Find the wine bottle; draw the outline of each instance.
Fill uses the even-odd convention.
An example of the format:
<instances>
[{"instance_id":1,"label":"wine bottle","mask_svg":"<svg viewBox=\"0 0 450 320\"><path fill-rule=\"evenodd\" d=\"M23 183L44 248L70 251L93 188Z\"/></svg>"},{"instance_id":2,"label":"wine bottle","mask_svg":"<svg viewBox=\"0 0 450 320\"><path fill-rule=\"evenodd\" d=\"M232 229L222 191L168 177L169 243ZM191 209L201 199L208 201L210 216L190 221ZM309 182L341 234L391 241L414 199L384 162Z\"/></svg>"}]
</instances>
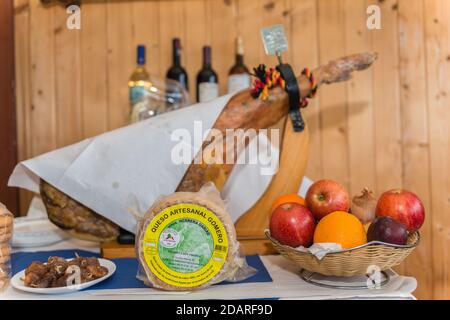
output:
<instances>
[{"instance_id":1,"label":"wine bottle","mask_svg":"<svg viewBox=\"0 0 450 320\"><path fill-rule=\"evenodd\" d=\"M212 100L218 97L219 95L218 77L216 73L212 68L211 59L211 47L205 46L203 49L203 66L197 76L197 102L207 102Z\"/></svg>"},{"instance_id":2,"label":"wine bottle","mask_svg":"<svg viewBox=\"0 0 450 320\"><path fill-rule=\"evenodd\" d=\"M133 72L130 78L128 83L129 89L129 98L131 109L138 102L143 99L146 93L146 90L150 85L149 75L145 67L145 45L138 45L137 50L137 66Z\"/></svg>"},{"instance_id":3,"label":"wine bottle","mask_svg":"<svg viewBox=\"0 0 450 320\"><path fill-rule=\"evenodd\" d=\"M181 42L179 38L174 38L173 41L173 63L172 65L167 72L166 78L174 80L177 81L183 85L186 90L189 90L188 80L188 76L186 71L185 70L181 65Z\"/></svg>"},{"instance_id":4,"label":"wine bottle","mask_svg":"<svg viewBox=\"0 0 450 320\"><path fill-rule=\"evenodd\" d=\"M234 93L241 90L249 88L251 84L251 80L248 68L244 63L244 49L242 37L239 36L236 40L236 57L235 63L229 72L228 85L228 93Z\"/></svg>"}]
</instances>

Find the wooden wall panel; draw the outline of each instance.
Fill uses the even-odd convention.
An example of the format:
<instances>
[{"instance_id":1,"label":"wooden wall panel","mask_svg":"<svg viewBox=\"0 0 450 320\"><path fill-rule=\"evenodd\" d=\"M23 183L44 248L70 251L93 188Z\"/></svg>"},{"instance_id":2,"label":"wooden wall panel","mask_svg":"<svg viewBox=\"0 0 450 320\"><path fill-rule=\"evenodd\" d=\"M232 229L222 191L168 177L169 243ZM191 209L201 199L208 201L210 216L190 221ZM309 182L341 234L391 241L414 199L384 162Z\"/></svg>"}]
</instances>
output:
<instances>
[{"instance_id":1,"label":"wooden wall panel","mask_svg":"<svg viewBox=\"0 0 450 320\"><path fill-rule=\"evenodd\" d=\"M211 33L217 35L222 35L211 37L211 45L215 50L212 52L214 69L218 74L220 87L220 94L227 94L227 78L229 71L235 60L235 40L238 34L236 21L237 15L237 0L225 1L217 0L213 0L208 7L211 18Z\"/></svg>"},{"instance_id":2,"label":"wooden wall panel","mask_svg":"<svg viewBox=\"0 0 450 320\"><path fill-rule=\"evenodd\" d=\"M64 29L66 12L58 5L43 7L38 0L15 0L16 42L17 118L19 150L18 158L22 160L58 147L126 124L129 114L127 81L136 63L136 45L143 42L147 47L147 68L153 75L164 76L171 63L171 39L176 36L181 38L184 51L182 61L189 74L191 98L194 102L196 76L201 67L201 47L207 44L213 46L213 67L219 74L221 93L226 91L228 71L234 61L234 41L237 34L244 38L246 63L250 69L262 62L274 66L277 59L265 56L259 30L266 25L283 23L289 40L290 50L284 57L299 73L303 67L313 67L334 58L359 51L376 51L380 57L371 70L357 75L351 82L322 88L305 113L311 133L311 149L307 173L312 179L329 178L338 180L356 194L363 186L370 186L378 194L388 189L403 187L415 192L423 199L427 209L427 221L419 250L398 270L416 277L419 281L418 298L450 298L450 284L448 242L450 202L450 138L448 126L450 115L448 96L450 92L449 31L450 3L446 0L205 0L138 1L106 0L87 1L82 4L82 29L78 31ZM371 3L381 7L382 30L366 29L366 9ZM21 212L25 212L30 198L21 193Z\"/></svg>"},{"instance_id":3,"label":"wooden wall panel","mask_svg":"<svg viewBox=\"0 0 450 320\"><path fill-rule=\"evenodd\" d=\"M108 80L107 41L106 32L107 28L106 7L104 4L100 5L93 3L85 3L83 7L82 25L80 41L81 76L81 88L82 128L83 138L88 138L107 131L108 127Z\"/></svg>"},{"instance_id":4,"label":"wooden wall panel","mask_svg":"<svg viewBox=\"0 0 450 320\"><path fill-rule=\"evenodd\" d=\"M450 151L450 114L449 109L450 101L449 94L450 68L449 55L450 49L448 24L450 17L450 2L446 0L439 0L431 3L425 2L425 29L427 65L428 115L428 123L430 150L431 201L430 206L431 225L432 245L433 283L434 299L448 299L450 290L450 255L449 251L450 243L449 236L450 214L450 163L449 159Z\"/></svg>"},{"instance_id":5,"label":"wooden wall panel","mask_svg":"<svg viewBox=\"0 0 450 320\"><path fill-rule=\"evenodd\" d=\"M135 44L142 44L146 45L147 65L147 69L150 74L160 74L160 49L159 44L161 41L159 37L160 35L159 21L160 17L159 12L159 1L137 1L132 3L132 16L133 20L132 24L133 32L133 39Z\"/></svg>"},{"instance_id":6,"label":"wooden wall panel","mask_svg":"<svg viewBox=\"0 0 450 320\"><path fill-rule=\"evenodd\" d=\"M184 49L183 54L182 61L185 61L186 69L189 78L190 96L192 102L196 102L196 77L202 65L202 46L209 43L211 39L208 35L206 22L210 13L207 9L207 0L195 0L190 2L185 1L183 5L184 15L189 22L186 26L186 43L182 45Z\"/></svg>"},{"instance_id":7,"label":"wooden wall panel","mask_svg":"<svg viewBox=\"0 0 450 320\"><path fill-rule=\"evenodd\" d=\"M132 72L136 65L136 44L134 43L132 6L129 3L110 0L106 2L107 15L106 19L107 59L108 77L107 81L108 87L108 129L114 129L123 126L128 123L131 110L129 104L128 85L127 87L128 80Z\"/></svg>"},{"instance_id":8,"label":"wooden wall panel","mask_svg":"<svg viewBox=\"0 0 450 320\"><path fill-rule=\"evenodd\" d=\"M168 68L172 63L172 39L175 37L179 37L184 44L186 37L186 30L184 26L186 25L183 1L160 1L159 6L159 18L160 22L159 31L159 48L162 53L159 57L159 77L165 77ZM150 64L157 62L149 60Z\"/></svg>"},{"instance_id":9,"label":"wooden wall panel","mask_svg":"<svg viewBox=\"0 0 450 320\"><path fill-rule=\"evenodd\" d=\"M80 49L80 30L75 29L71 30L66 27L67 15L65 8L61 6L52 7L54 19L53 30L55 39L54 41L55 89L56 131L57 140L56 143L59 148L79 141L83 138L82 126L81 89L81 72Z\"/></svg>"},{"instance_id":10,"label":"wooden wall panel","mask_svg":"<svg viewBox=\"0 0 450 320\"><path fill-rule=\"evenodd\" d=\"M351 194L358 194L365 186L373 191L375 184L374 130L373 115L372 78L373 70L372 68L364 72L355 74L352 80L346 83L347 91L348 158L349 168L349 190ZM352 54L356 52L372 51L372 32L366 27L367 13L366 15L367 4L365 0L345 0L345 46L346 54Z\"/></svg>"},{"instance_id":11,"label":"wooden wall panel","mask_svg":"<svg viewBox=\"0 0 450 320\"><path fill-rule=\"evenodd\" d=\"M261 6L262 18L262 24L261 28L273 25L277 25L280 24L284 26L284 30L287 38L289 42L290 47L292 46L291 27L291 23L289 5L289 1L285 0L273 0L271 1L259 1L259 5ZM263 55L261 61L267 65L270 66L276 65L278 62L275 57L266 55L264 51L260 51ZM261 39L260 32L259 31L252 36L260 43L255 49L261 50L263 47ZM292 51L284 52L282 56L284 62L291 62L292 60L291 55Z\"/></svg>"},{"instance_id":12,"label":"wooden wall panel","mask_svg":"<svg viewBox=\"0 0 450 320\"><path fill-rule=\"evenodd\" d=\"M301 1L291 0L290 7L290 13L291 25L290 29L291 39L291 59L292 67L298 72L306 67L312 68L319 64L318 25L317 13L318 13L317 1L313 0ZM323 178L322 169L322 141L320 105L320 95L309 101L309 106L303 112L309 128L310 134L310 146L307 170L309 178L316 180Z\"/></svg>"},{"instance_id":13,"label":"wooden wall panel","mask_svg":"<svg viewBox=\"0 0 450 320\"><path fill-rule=\"evenodd\" d=\"M423 16L424 4L422 0L401 0L399 4L400 75L401 93L402 123L403 173L403 187L419 195L424 203L426 210L430 213L430 199L429 148L427 102L427 95L424 32L424 21ZM418 280L419 286L417 291L421 296L433 291L432 242L431 226L433 217L428 217L421 231L423 236L421 244L408 260L406 264L406 273L415 275ZM417 273L421 269L427 271Z\"/></svg>"},{"instance_id":14,"label":"wooden wall panel","mask_svg":"<svg viewBox=\"0 0 450 320\"><path fill-rule=\"evenodd\" d=\"M30 113L27 109L30 105L30 89L29 85L30 69L30 60L29 25L29 7L28 0L15 1L14 7L15 13L15 25L14 29L15 33L15 55L16 91L17 130L18 140L18 144L21 146L18 151L18 156L19 160L26 159L30 153L29 134L30 119L29 118Z\"/></svg>"},{"instance_id":15,"label":"wooden wall panel","mask_svg":"<svg viewBox=\"0 0 450 320\"><path fill-rule=\"evenodd\" d=\"M348 116L346 83L323 87L320 92L321 127L322 141L322 172L324 177L337 180L348 188L350 184L348 137L348 127L347 122ZM318 1L319 45L319 55L321 64L325 63L337 57L345 55L345 0Z\"/></svg>"},{"instance_id":16,"label":"wooden wall panel","mask_svg":"<svg viewBox=\"0 0 450 320\"><path fill-rule=\"evenodd\" d=\"M264 26L263 21L263 7L262 5L263 1L257 0L238 0L238 6L239 14L237 23L238 25L238 31L242 36L245 42L245 56L246 62L249 68L257 67L258 64L261 63L265 56L263 47L260 36L260 29Z\"/></svg>"},{"instance_id":17,"label":"wooden wall panel","mask_svg":"<svg viewBox=\"0 0 450 320\"><path fill-rule=\"evenodd\" d=\"M29 156L35 156L54 149L57 147L57 141L55 91L55 46L54 19L53 10L43 7L39 0L30 0L30 53L31 75L30 82L31 86L30 117L31 135L29 136L31 148L31 152Z\"/></svg>"}]
</instances>

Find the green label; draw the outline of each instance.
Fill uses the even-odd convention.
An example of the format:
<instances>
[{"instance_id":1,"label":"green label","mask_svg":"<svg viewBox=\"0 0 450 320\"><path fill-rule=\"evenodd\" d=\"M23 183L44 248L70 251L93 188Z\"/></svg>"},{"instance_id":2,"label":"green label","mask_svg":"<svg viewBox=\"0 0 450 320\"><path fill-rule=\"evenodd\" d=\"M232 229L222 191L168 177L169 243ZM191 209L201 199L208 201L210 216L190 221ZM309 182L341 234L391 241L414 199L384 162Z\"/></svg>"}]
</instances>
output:
<instances>
[{"instance_id":1,"label":"green label","mask_svg":"<svg viewBox=\"0 0 450 320\"><path fill-rule=\"evenodd\" d=\"M129 97L131 105L133 105L138 102L145 96L146 92L146 90L144 86L135 86L129 88Z\"/></svg>"},{"instance_id":2,"label":"green label","mask_svg":"<svg viewBox=\"0 0 450 320\"><path fill-rule=\"evenodd\" d=\"M208 263L212 256L214 249L214 241L212 236L208 229L199 221L188 219L179 219L168 225L160 234L158 249L158 254L165 265L172 270L182 273L192 273L202 268Z\"/></svg>"},{"instance_id":3,"label":"green label","mask_svg":"<svg viewBox=\"0 0 450 320\"><path fill-rule=\"evenodd\" d=\"M157 214L147 226L142 244L142 248L146 264L153 274L162 281L173 286L188 288L198 286L206 282L218 274L227 260L228 252L228 239L225 227L216 214L201 205L186 203L179 203L166 208Z\"/></svg>"}]
</instances>

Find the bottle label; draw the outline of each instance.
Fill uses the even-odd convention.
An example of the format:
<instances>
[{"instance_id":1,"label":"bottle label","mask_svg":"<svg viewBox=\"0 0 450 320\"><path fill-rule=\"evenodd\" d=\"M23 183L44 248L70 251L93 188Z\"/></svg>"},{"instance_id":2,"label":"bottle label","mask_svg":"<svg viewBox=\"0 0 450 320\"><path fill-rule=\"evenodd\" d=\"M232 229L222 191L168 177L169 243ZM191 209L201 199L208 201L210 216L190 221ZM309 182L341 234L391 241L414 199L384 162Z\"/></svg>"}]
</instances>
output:
<instances>
[{"instance_id":1,"label":"bottle label","mask_svg":"<svg viewBox=\"0 0 450 320\"><path fill-rule=\"evenodd\" d=\"M219 97L219 87L217 83L213 83L205 82L199 84L199 102L208 102L215 99Z\"/></svg>"},{"instance_id":2,"label":"bottle label","mask_svg":"<svg viewBox=\"0 0 450 320\"><path fill-rule=\"evenodd\" d=\"M152 273L162 281L170 285L186 288L198 286L208 281L220 272L227 258L228 252L228 239L224 225L214 213L201 205L182 203L168 207L155 216L145 231L143 244L143 249L145 261Z\"/></svg>"},{"instance_id":3,"label":"bottle label","mask_svg":"<svg viewBox=\"0 0 450 320\"><path fill-rule=\"evenodd\" d=\"M130 86L129 91L129 97L130 105L133 106L142 99L145 95L146 94L146 90L145 86Z\"/></svg>"},{"instance_id":4,"label":"bottle label","mask_svg":"<svg viewBox=\"0 0 450 320\"><path fill-rule=\"evenodd\" d=\"M147 119L155 116L162 112L163 112L160 107L159 109L156 105L152 108L150 103L149 102L144 100L145 101L140 101L134 104L132 108L131 117L131 123L136 123Z\"/></svg>"},{"instance_id":5,"label":"bottle label","mask_svg":"<svg viewBox=\"0 0 450 320\"><path fill-rule=\"evenodd\" d=\"M246 73L241 73L243 74L238 74L230 75L228 81L228 93L233 93L249 88L251 85L251 80L250 75Z\"/></svg>"}]
</instances>

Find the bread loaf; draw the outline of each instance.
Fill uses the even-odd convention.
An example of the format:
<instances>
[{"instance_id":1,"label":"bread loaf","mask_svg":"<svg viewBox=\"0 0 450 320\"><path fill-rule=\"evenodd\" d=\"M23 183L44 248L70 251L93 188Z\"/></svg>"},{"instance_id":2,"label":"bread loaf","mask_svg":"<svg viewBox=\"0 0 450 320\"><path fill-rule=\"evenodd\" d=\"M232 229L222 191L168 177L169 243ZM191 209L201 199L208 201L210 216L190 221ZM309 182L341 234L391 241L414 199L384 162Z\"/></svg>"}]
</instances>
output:
<instances>
[{"instance_id":1,"label":"bread loaf","mask_svg":"<svg viewBox=\"0 0 450 320\"><path fill-rule=\"evenodd\" d=\"M4 265L10 262L10 256L11 252L10 245L7 243L0 243L0 264L3 265Z\"/></svg>"},{"instance_id":2,"label":"bread loaf","mask_svg":"<svg viewBox=\"0 0 450 320\"><path fill-rule=\"evenodd\" d=\"M10 267L11 251L10 245L9 243L12 238L13 230L13 216L7 209L4 205L0 203L0 291L4 290L7 286L11 275L11 265Z\"/></svg>"}]
</instances>

